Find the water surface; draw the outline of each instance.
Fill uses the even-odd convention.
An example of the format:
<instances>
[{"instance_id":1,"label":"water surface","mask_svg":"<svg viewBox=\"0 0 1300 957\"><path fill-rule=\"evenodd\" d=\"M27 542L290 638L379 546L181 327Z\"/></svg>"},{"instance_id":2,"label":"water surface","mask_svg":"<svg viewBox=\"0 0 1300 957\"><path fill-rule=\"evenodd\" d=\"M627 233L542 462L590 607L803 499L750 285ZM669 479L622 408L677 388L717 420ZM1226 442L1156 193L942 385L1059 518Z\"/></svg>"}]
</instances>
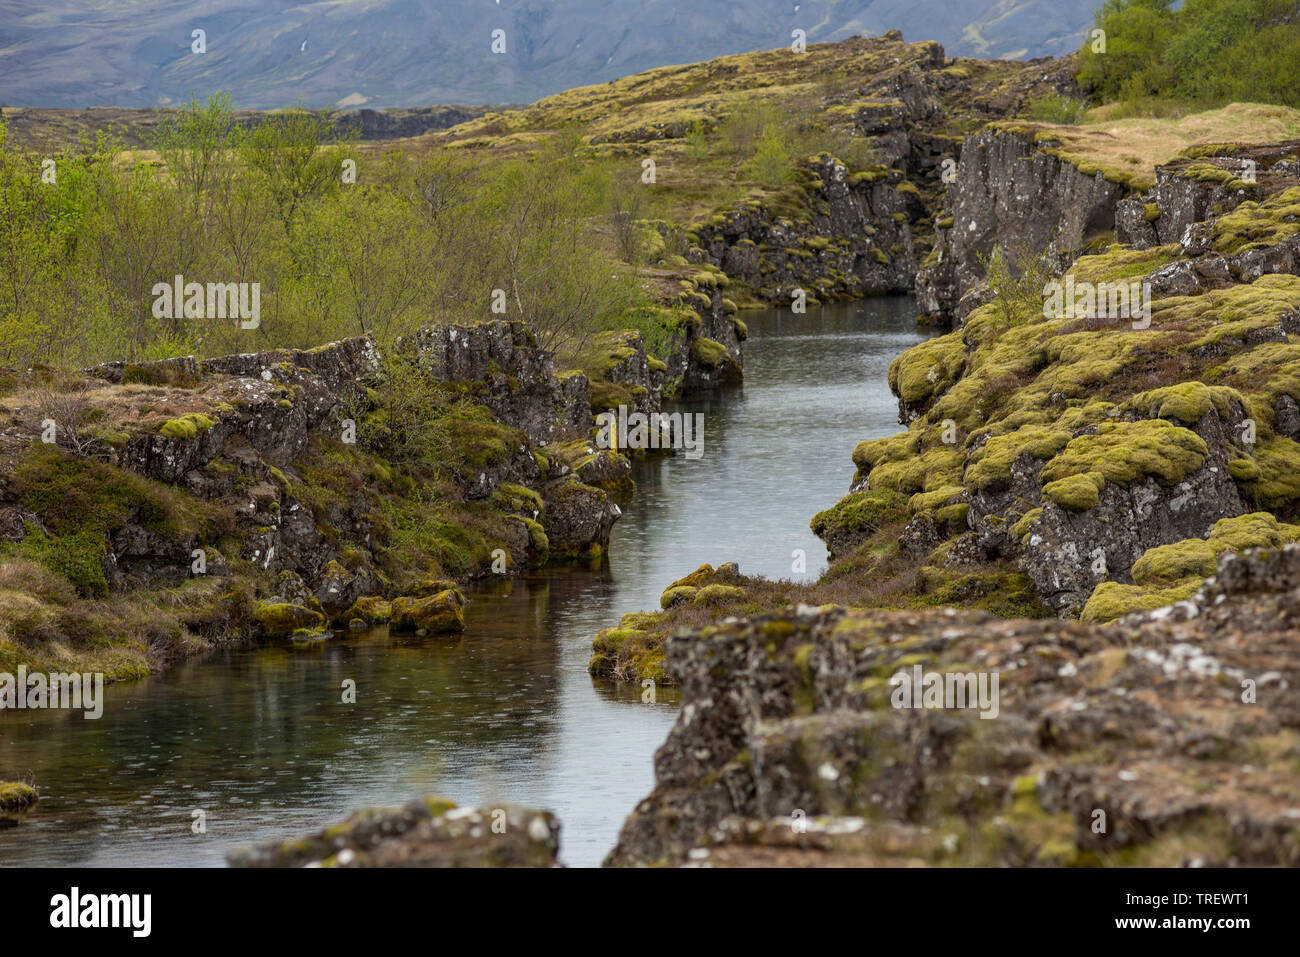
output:
<instances>
[{"instance_id":1,"label":"water surface","mask_svg":"<svg viewBox=\"0 0 1300 957\"><path fill-rule=\"evenodd\" d=\"M108 687L103 718L87 722L79 713L21 712L0 714L0 779L34 779L42 800L17 828L0 829L0 865L221 865L228 847L252 841L293 836L365 806L398 805L429 792L482 807L506 800L556 811L563 823L561 859L571 865L596 865L613 844L622 820L653 785L652 758L676 716L677 695L662 687L651 704L637 688L590 678L586 670L592 636L628 611L656 608L663 587L703 563L738 562L743 572L797 579L816 576L825 566L825 549L807 528L811 515L842 497L853 474L849 454L858 440L897 432L897 403L885 384L888 362L919 339L912 299L888 299L811 309L804 317L777 310L746 313L745 384L679 408L705 414L704 455L645 459L634 464L638 491L614 529L608 560L601 567L552 569L478 593L467 609L467 632L460 638L395 638L382 629L301 647L285 644L226 651L143 681ZM356 704L341 702L345 679L356 684ZM194 833L195 811L204 811L206 833ZM795 571L798 549L806 553L804 572Z\"/></svg>"}]
</instances>

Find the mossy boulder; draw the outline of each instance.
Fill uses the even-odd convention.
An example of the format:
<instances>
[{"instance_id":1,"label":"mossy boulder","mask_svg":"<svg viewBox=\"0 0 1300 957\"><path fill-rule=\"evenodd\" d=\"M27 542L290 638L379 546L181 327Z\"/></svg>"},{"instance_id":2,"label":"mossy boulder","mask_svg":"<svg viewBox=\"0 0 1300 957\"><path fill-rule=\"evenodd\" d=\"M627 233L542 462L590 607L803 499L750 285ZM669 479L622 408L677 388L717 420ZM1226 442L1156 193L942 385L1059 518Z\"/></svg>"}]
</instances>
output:
<instances>
[{"instance_id":1,"label":"mossy boulder","mask_svg":"<svg viewBox=\"0 0 1300 957\"><path fill-rule=\"evenodd\" d=\"M1190 598L1202 584L1203 578L1193 576L1170 584L1152 586L1132 585L1108 581L1099 584L1087 601L1080 615L1081 621L1100 623L1109 622L1129 613L1162 608Z\"/></svg>"},{"instance_id":2,"label":"mossy boulder","mask_svg":"<svg viewBox=\"0 0 1300 957\"><path fill-rule=\"evenodd\" d=\"M1086 434L1073 439L1042 469L1041 478L1048 483L1083 473L1097 473L1106 481L1126 487L1141 478L1154 477L1166 486L1175 485L1204 464L1209 452L1205 441L1196 433L1161 419L1132 422L1103 423L1094 434Z\"/></svg>"},{"instance_id":3,"label":"mossy boulder","mask_svg":"<svg viewBox=\"0 0 1300 957\"><path fill-rule=\"evenodd\" d=\"M966 571L925 565L917 572L921 595L920 603L931 605L973 607L1003 617L1013 618L1044 617L1048 612L1038 599L1033 583L1027 575L1017 572Z\"/></svg>"},{"instance_id":4,"label":"mossy boulder","mask_svg":"<svg viewBox=\"0 0 1300 957\"><path fill-rule=\"evenodd\" d=\"M655 626L660 616L652 613L634 613L624 616L618 627L603 630L594 638L592 654L589 661L589 672L594 675L625 681L638 681L648 678L660 684L670 683L674 680L666 672L666 661L661 643L663 636L643 629Z\"/></svg>"},{"instance_id":5,"label":"mossy boulder","mask_svg":"<svg viewBox=\"0 0 1300 957\"><path fill-rule=\"evenodd\" d=\"M1209 576L1215 574L1220 556L1226 552L1236 552L1251 548L1276 548L1300 541L1300 526L1280 522L1270 513L1257 512L1217 521L1207 539L1190 539L1149 549L1132 566L1133 584L1106 582L1099 585L1087 601L1081 617L1087 621L1106 622L1131 612L1161 608L1191 597Z\"/></svg>"},{"instance_id":6,"label":"mossy boulder","mask_svg":"<svg viewBox=\"0 0 1300 957\"><path fill-rule=\"evenodd\" d=\"M451 591L455 593L457 598L462 605L466 602L465 596L456 581L441 579L424 579L406 589L408 596L418 598L424 598L440 594L444 592Z\"/></svg>"},{"instance_id":7,"label":"mossy boulder","mask_svg":"<svg viewBox=\"0 0 1300 957\"><path fill-rule=\"evenodd\" d=\"M1048 483L1043 488L1044 496L1069 511L1083 511L1093 508L1098 504L1100 492L1105 487L1105 478L1100 472L1088 472L1068 476Z\"/></svg>"},{"instance_id":8,"label":"mossy boulder","mask_svg":"<svg viewBox=\"0 0 1300 957\"><path fill-rule=\"evenodd\" d=\"M390 627L395 632L413 632L446 633L463 631L465 627L462 601L458 590L448 589L437 594L422 598L404 596L393 600L391 608L392 615Z\"/></svg>"},{"instance_id":9,"label":"mossy boulder","mask_svg":"<svg viewBox=\"0 0 1300 957\"><path fill-rule=\"evenodd\" d=\"M237 848L227 856L232 867L295 868L310 866L333 868L356 867L450 868L455 867L556 867L560 823L549 813L507 804L479 809L456 807L455 803L435 795L417 799L400 808L368 808L354 812L348 818L294 839Z\"/></svg>"},{"instance_id":10,"label":"mossy boulder","mask_svg":"<svg viewBox=\"0 0 1300 957\"><path fill-rule=\"evenodd\" d=\"M619 627L632 629L643 630L651 627L661 620L661 614L652 612L631 612L622 616Z\"/></svg>"},{"instance_id":11,"label":"mossy boulder","mask_svg":"<svg viewBox=\"0 0 1300 957\"><path fill-rule=\"evenodd\" d=\"M302 629L321 629L325 624L325 615L312 609L276 598L261 603L255 611L253 617L268 637L284 637L289 636Z\"/></svg>"},{"instance_id":12,"label":"mossy boulder","mask_svg":"<svg viewBox=\"0 0 1300 957\"><path fill-rule=\"evenodd\" d=\"M1287 514L1294 513L1296 503L1300 501L1300 443L1286 436L1275 436L1258 444L1255 448L1254 461L1258 476L1250 485L1260 506ZM1243 474L1249 474L1250 470L1242 465L1237 465L1237 471Z\"/></svg>"},{"instance_id":13,"label":"mossy boulder","mask_svg":"<svg viewBox=\"0 0 1300 957\"><path fill-rule=\"evenodd\" d=\"M547 484L543 490L545 508L541 517L546 542L551 559L589 559L600 556L608 545L610 532L621 512L607 491L587 485L570 474ZM542 540L538 539L533 544L540 545Z\"/></svg>"},{"instance_id":14,"label":"mossy boulder","mask_svg":"<svg viewBox=\"0 0 1300 957\"><path fill-rule=\"evenodd\" d=\"M542 511L544 505L540 494L532 489L520 485L509 483L501 483L497 488L498 504L503 510L524 513L534 516Z\"/></svg>"},{"instance_id":15,"label":"mossy boulder","mask_svg":"<svg viewBox=\"0 0 1300 957\"><path fill-rule=\"evenodd\" d=\"M1300 187L1292 186L1261 202L1248 201L1242 203L1235 209L1215 219L1212 229L1214 249L1220 252L1231 254L1273 246L1290 237L1300 233ZM1222 170L1215 171L1231 179L1232 174Z\"/></svg>"},{"instance_id":16,"label":"mossy boulder","mask_svg":"<svg viewBox=\"0 0 1300 957\"><path fill-rule=\"evenodd\" d=\"M991 437L972 457L972 462L966 473L966 482L977 489L994 489L1010 480L1014 461L1025 455L1039 459L1050 459L1067 446L1071 439L1070 432L1041 425L1025 425L1011 432Z\"/></svg>"},{"instance_id":17,"label":"mossy boulder","mask_svg":"<svg viewBox=\"0 0 1300 957\"><path fill-rule=\"evenodd\" d=\"M952 333L922 343L908 350L891 362L888 371L888 384L907 409L919 409L936 397L943 394L961 375L967 358L967 349L960 333Z\"/></svg>"},{"instance_id":18,"label":"mossy boulder","mask_svg":"<svg viewBox=\"0 0 1300 957\"><path fill-rule=\"evenodd\" d=\"M0 810L7 811L13 811L24 810L36 803L39 797L38 792L34 787L22 782L6 782L0 781Z\"/></svg>"},{"instance_id":19,"label":"mossy boulder","mask_svg":"<svg viewBox=\"0 0 1300 957\"><path fill-rule=\"evenodd\" d=\"M690 356L694 362L711 370L717 369L731 362L730 355L725 346L715 340L704 337L698 337L691 343Z\"/></svg>"},{"instance_id":20,"label":"mossy boulder","mask_svg":"<svg viewBox=\"0 0 1300 957\"><path fill-rule=\"evenodd\" d=\"M699 589L692 599L692 603L696 605L718 605L737 602L743 600L746 595L745 589L740 587L721 584L710 584Z\"/></svg>"},{"instance_id":21,"label":"mossy boulder","mask_svg":"<svg viewBox=\"0 0 1300 957\"><path fill-rule=\"evenodd\" d=\"M1245 407L1245 398L1236 390L1228 387L1210 386L1198 381L1188 381L1142 393L1129 400L1124 407L1136 410L1150 418L1170 419L1190 425L1196 423L1213 408L1223 422L1230 421L1233 405Z\"/></svg>"},{"instance_id":22,"label":"mossy boulder","mask_svg":"<svg viewBox=\"0 0 1300 957\"><path fill-rule=\"evenodd\" d=\"M816 514L810 522L811 531L825 542L832 558L847 554L882 527L905 518L908 513L908 498L899 492L889 488L851 493L832 507Z\"/></svg>"},{"instance_id":23,"label":"mossy boulder","mask_svg":"<svg viewBox=\"0 0 1300 957\"><path fill-rule=\"evenodd\" d=\"M662 608L667 609L679 604L693 601L701 589L691 586L670 586L661 594L660 603Z\"/></svg>"},{"instance_id":24,"label":"mossy boulder","mask_svg":"<svg viewBox=\"0 0 1300 957\"><path fill-rule=\"evenodd\" d=\"M349 622L358 621L368 625L377 625L389 623L392 616L392 606L390 602L378 596L368 596L359 599L341 616Z\"/></svg>"},{"instance_id":25,"label":"mossy boulder","mask_svg":"<svg viewBox=\"0 0 1300 957\"><path fill-rule=\"evenodd\" d=\"M331 560L317 578L313 597L325 614L332 617L339 615L356 600L359 583L354 574L335 560Z\"/></svg>"},{"instance_id":26,"label":"mossy boulder","mask_svg":"<svg viewBox=\"0 0 1300 957\"><path fill-rule=\"evenodd\" d=\"M1207 539L1192 539L1150 549L1133 565L1132 572L1134 581L1141 584L1168 583L1191 576L1208 577L1216 572L1219 555L1226 551L1240 551L1247 548L1266 547L1274 548L1300 541L1300 526L1280 522L1270 513L1257 512L1217 521Z\"/></svg>"},{"instance_id":27,"label":"mossy boulder","mask_svg":"<svg viewBox=\"0 0 1300 957\"><path fill-rule=\"evenodd\" d=\"M671 583L670 588L684 586L700 587L714 577L716 571L710 564L706 563L700 566L694 571Z\"/></svg>"}]
</instances>

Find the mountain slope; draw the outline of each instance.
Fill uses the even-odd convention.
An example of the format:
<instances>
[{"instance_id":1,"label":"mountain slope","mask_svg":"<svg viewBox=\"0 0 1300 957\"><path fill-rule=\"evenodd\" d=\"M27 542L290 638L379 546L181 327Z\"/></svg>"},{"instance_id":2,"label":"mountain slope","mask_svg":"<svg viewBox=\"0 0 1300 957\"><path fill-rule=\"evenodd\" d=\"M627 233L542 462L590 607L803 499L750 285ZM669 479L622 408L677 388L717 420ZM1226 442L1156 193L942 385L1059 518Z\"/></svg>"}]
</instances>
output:
<instances>
[{"instance_id":1,"label":"mountain slope","mask_svg":"<svg viewBox=\"0 0 1300 957\"><path fill-rule=\"evenodd\" d=\"M3 0L0 4L0 103L29 106L158 106L226 89L240 108L273 108L290 104L386 107L432 103L521 103L575 86L601 82L654 67L789 45L794 29L804 29L809 43L901 30L909 40L938 39L952 55L989 57L1055 55L1075 49L1092 18L1093 0L695 0L504 0L500 4L447 0L431 5L412 0L334 0L299 3L210 0L202 4L173 0L100 0L90 4L73 0ZM206 53L191 53L191 34L196 28L206 31ZM491 46L493 29L505 30L506 53L493 54Z\"/></svg>"}]
</instances>

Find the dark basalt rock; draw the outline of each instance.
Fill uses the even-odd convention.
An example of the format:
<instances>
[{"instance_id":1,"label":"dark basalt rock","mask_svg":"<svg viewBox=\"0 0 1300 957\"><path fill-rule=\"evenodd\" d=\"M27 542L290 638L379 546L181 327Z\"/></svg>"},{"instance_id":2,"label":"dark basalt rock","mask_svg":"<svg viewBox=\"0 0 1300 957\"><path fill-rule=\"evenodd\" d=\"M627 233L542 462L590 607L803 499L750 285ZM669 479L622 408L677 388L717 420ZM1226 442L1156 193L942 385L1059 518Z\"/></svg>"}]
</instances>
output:
<instances>
[{"instance_id":1,"label":"dark basalt rock","mask_svg":"<svg viewBox=\"0 0 1300 957\"><path fill-rule=\"evenodd\" d=\"M917 275L916 292L923 314L952 315L963 296L984 280L982 257L990 256L995 245L1013 253L1025 249L1059 255L1073 254L1083 247L1085 238L1115 227L1117 206L1126 189L1098 174L1088 176L1069 163L1040 151L1030 136L1014 131L989 131L965 138L957 179L946 196L944 210L952 225L938 230L935 251Z\"/></svg>"},{"instance_id":2,"label":"dark basalt rock","mask_svg":"<svg viewBox=\"0 0 1300 957\"><path fill-rule=\"evenodd\" d=\"M604 490L585 485L571 475L543 486L542 494L545 505L540 518L548 539L551 553L556 557L600 554L607 546L614 522L622 515L621 510Z\"/></svg>"},{"instance_id":3,"label":"dark basalt rock","mask_svg":"<svg viewBox=\"0 0 1300 957\"><path fill-rule=\"evenodd\" d=\"M656 786L626 820L608 865L902 864L1295 866L1300 853L1291 838L1300 805L1300 784L1294 772L1300 709L1291 690L1300 680L1293 623L1300 611L1300 546L1222 557L1217 574L1189 601L1101 626L1050 620L1006 620L947 608L908 613L800 607L678 634L667 643L668 668L681 681L683 709L655 760ZM998 674L995 717L970 708L918 709L892 707L889 676L918 664L929 672Z\"/></svg>"}]
</instances>

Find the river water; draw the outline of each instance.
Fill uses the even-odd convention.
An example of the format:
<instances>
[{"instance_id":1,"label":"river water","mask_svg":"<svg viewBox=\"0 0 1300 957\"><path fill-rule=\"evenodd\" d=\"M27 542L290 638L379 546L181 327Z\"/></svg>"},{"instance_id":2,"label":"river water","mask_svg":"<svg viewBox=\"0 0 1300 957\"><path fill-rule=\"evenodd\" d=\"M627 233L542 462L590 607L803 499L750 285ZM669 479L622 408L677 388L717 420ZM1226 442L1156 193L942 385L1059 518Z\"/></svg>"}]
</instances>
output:
<instances>
[{"instance_id":1,"label":"river water","mask_svg":"<svg viewBox=\"0 0 1300 957\"><path fill-rule=\"evenodd\" d=\"M485 808L506 801L553 810L562 821L561 860L572 866L595 866L613 845L621 822L653 785L652 758L676 717L677 694L661 687L654 702L642 701L642 689L591 678L586 670L592 636L628 611L656 608L663 587L705 562L737 561L743 572L785 578L815 577L825 566L825 549L807 528L812 515L844 495L852 475L849 455L856 441L899 431L885 370L893 357L928 334L915 328L913 300L899 297L817 308L800 317L783 310L746 312L745 384L679 408L705 414L704 455L693 461L682 455L635 462L637 492L614 529L608 559L601 567L552 569L475 593L467 609L467 631L460 638L392 638L382 629L300 647L288 643L226 651L142 681L108 687L103 718L86 721L80 713L29 711L0 714L0 780L32 779L42 794L38 807L15 828L0 828L0 865L220 866L229 847L253 841L296 836L366 806L395 806L426 793ZM356 684L356 704L342 703L342 685L349 678ZM794 551L806 551L806 572L792 573Z\"/></svg>"}]
</instances>

